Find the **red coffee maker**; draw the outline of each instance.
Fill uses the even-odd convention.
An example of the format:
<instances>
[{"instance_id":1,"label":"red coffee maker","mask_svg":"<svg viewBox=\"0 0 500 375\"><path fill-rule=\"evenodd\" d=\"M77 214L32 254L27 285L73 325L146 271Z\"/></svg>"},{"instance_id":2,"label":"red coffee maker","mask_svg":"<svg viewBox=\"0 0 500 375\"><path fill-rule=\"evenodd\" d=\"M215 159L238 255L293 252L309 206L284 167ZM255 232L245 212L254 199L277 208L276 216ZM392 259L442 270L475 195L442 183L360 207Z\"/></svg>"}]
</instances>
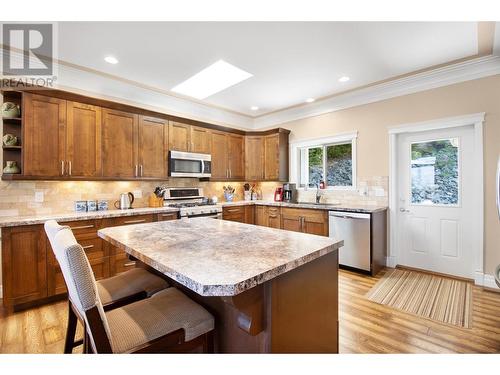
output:
<instances>
[{"instance_id":1,"label":"red coffee maker","mask_svg":"<svg viewBox=\"0 0 500 375\"><path fill-rule=\"evenodd\" d=\"M281 187L277 187L274 194L274 201L279 202L281 202L283 199L283 188Z\"/></svg>"}]
</instances>

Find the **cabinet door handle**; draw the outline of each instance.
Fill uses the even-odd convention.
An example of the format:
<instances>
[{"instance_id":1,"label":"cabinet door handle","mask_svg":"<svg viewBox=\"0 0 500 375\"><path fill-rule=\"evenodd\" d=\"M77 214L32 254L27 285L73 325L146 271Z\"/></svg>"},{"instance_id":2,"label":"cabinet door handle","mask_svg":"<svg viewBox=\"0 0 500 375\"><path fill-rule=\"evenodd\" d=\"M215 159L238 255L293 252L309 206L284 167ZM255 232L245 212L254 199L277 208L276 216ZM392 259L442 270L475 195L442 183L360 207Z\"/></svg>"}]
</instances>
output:
<instances>
[{"instance_id":1,"label":"cabinet door handle","mask_svg":"<svg viewBox=\"0 0 500 375\"><path fill-rule=\"evenodd\" d=\"M90 249L94 247L94 245L89 245L85 246L82 246L83 249Z\"/></svg>"},{"instance_id":2,"label":"cabinet door handle","mask_svg":"<svg viewBox=\"0 0 500 375\"><path fill-rule=\"evenodd\" d=\"M86 225L71 227L70 225L70 229L72 230L87 229L92 228L95 226L92 224L88 225Z\"/></svg>"},{"instance_id":3,"label":"cabinet door handle","mask_svg":"<svg viewBox=\"0 0 500 375\"><path fill-rule=\"evenodd\" d=\"M146 219L138 219L136 220L132 220L124 221L124 224L130 224L139 223L146 222Z\"/></svg>"},{"instance_id":4,"label":"cabinet door handle","mask_svg":"<svg viewBox=\"0 0 500 375\"><path fill-rule=\"evenodd\" d=\"M72 174L72 162L70 161L68 161L68 173L70 177Z\"/></svg>"},{"instance_id":5,"label":"cabinet door handle","mask_svg":"<svg viewBox=\"0 0 500 375\"><path fill-rule=\"evenodd\" d=\"M229 169L229 177L232 178L232 171L233 170Z\"/></svg>"},{"instance_id":6,"label":"cabinet door handle","mask_svg":"<svg viewBox=\"0 0 500 375\"><path fill-rule=\"evenodd\" d=\"M135 165L135 170L134 177L138 177L138 165Z\"/></svg>"},{"instance_id":7,"label":"cabinet door handle","mask_svg":"<svg viewBox=\"0 0 500 375\"><path fill-rule=\"evenodd\" d=\"M128 262L129 263L126 263L122 266L126 267L133 266L135 265L135 262Z\"/></svg>"},{"instance_id":8,"label":"cabinet door handle","mask_svg":"<svg viewBox=\"0 0 500 375\"><path fill-rule=\"evenodd\" d=\"M143 165L142 164L139 166L140 170L140 175L142 178L143 174Z\"/></svg>"},{"instance_id":9,"label":"cabinet door handle","mask_svg":"<svg viewBox=\"0 0 500 375\"><path fill-rule=\"evenodd\" d=\"M61 175L64 176L65 172L65 164L64 160L61 160Z\"/></svg>"}]
</instances>

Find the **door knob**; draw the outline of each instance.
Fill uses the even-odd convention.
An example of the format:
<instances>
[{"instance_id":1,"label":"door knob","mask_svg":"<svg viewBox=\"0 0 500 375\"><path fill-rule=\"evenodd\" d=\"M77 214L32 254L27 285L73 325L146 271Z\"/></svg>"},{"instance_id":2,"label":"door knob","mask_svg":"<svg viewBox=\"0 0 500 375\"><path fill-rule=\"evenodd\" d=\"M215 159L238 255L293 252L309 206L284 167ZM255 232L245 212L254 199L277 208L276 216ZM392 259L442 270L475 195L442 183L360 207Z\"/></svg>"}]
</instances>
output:
<instances>
[{"instance_id":1,"label":"door knob","mask_svg":"<svg viewBox=\"0 0 500 375\"><path fill-rule=\"evenodd\" d=\"M400 212L407 212L407 213L411 211L409 209L401 208L400 207Z\"/></svg>"}]
</instances>

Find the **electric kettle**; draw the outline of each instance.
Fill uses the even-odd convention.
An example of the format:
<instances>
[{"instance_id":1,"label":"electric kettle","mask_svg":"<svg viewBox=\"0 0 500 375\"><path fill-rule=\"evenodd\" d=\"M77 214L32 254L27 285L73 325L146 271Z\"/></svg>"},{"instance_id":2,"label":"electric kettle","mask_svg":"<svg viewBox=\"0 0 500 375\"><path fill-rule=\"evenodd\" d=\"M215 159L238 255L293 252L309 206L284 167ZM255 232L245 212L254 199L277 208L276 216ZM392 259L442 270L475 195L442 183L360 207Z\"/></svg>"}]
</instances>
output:
<instances>
[{"instance_id":1,"label":"electric kettle","mask_svg":"<svg viewBox=\"0 0 500 375\"><path fill-rule=\"evenodd\" d=\"M124 193L120 194L120 199L114 203L115 208L120 209L131 209L134 201L134 195L130 192L126 193Z\"/></svg>"}]
</instances>

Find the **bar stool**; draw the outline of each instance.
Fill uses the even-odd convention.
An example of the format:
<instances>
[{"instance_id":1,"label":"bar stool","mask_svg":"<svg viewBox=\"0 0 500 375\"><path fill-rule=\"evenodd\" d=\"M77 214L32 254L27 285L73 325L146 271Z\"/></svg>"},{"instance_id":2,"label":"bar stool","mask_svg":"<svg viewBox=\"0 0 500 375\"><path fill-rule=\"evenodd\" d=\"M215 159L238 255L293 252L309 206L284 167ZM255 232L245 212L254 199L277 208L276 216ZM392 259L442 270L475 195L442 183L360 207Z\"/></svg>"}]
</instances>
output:
<instances>
[{"instance_id":1,"label":"bar stool","mask_svg":"<svg viewBox=\"0 0 500 375\"><path fill-rule=\"evenodd\" d=\"M146 298L168 287L168 283L163 279L141 268L135 268L113 277L97 281L97 290L105 311L108 311ZM72 353L73 348L83 344L83 340L75 341L75 335L78 318L70 301L68 303L68 322L65 341L64 354ZM56 221L50 220L45 223L44 227L52 247L54 246L53 240L56 234L62 229L66 228L72 233L68 227L59 225ZM85 326L85 321L80 319L81 323Z\"/></svg>"},{"instance_id":2,"label":"bar stool","mask_svg":"<svg viewBox=\"0 0 500 375\"><path fill-rule=\"evenodd\" d=\"M84 322L85 333L89 344L86 348L86 352L103 353L154 353L191 351L197 348L202 348L203 352L213 352L213 340L214 318L210 313L175 288L167 288L147 298L106 312L100 297L98 284L95 280L90 264L82 247L77 242L69 228L60 226L55 222L47 222L45 226L51 242L53 251L60 265L68 290L70 308L78 318Z\"/></svg>"}]
</instances>

